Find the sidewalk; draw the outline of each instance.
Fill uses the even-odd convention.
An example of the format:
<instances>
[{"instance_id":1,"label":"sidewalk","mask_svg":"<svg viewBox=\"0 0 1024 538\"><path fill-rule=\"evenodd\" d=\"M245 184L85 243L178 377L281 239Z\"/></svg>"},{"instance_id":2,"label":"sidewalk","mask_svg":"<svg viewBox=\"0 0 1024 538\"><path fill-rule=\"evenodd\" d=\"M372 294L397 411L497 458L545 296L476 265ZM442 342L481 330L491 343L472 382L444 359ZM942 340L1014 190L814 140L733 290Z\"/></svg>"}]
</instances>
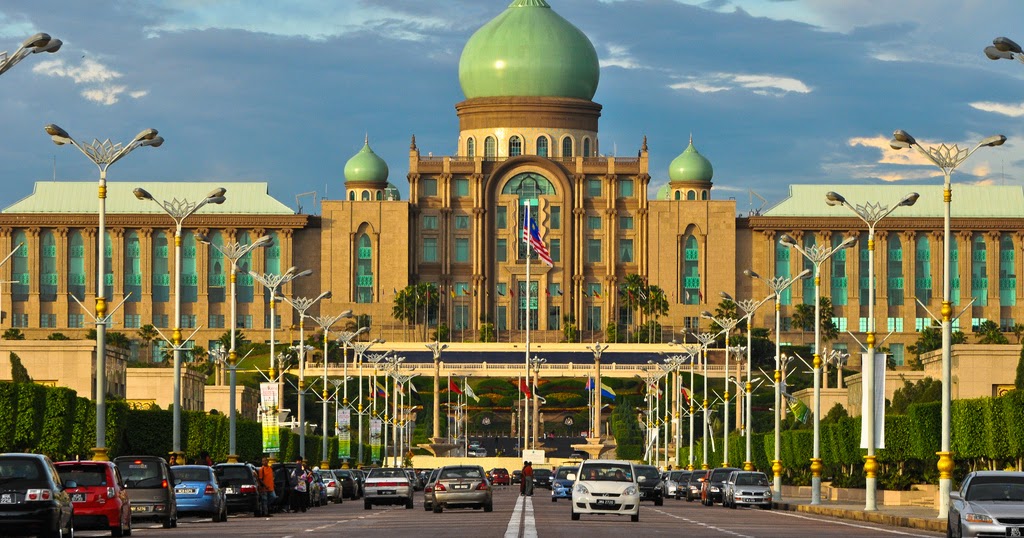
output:
<instances>
[{"instance_id":1,"label":"sidewalk","mask_svg":"<svg viewBox=\"0 0 1024 538\"><path fill-rule=\"evenodd\" d=\"M824 500L818 505L811 505L809 497L790 496L783 498L782 502L774 502L774 508L781 510L794 511L865 522L916 529L934 532L946 532L946 521L937 518L937 511L931 508L911 506L885 506L878 503L878 510L873 512L864 512L864 503L856 503L849 501L834 501Z\"/></svg>"}]
</instances>

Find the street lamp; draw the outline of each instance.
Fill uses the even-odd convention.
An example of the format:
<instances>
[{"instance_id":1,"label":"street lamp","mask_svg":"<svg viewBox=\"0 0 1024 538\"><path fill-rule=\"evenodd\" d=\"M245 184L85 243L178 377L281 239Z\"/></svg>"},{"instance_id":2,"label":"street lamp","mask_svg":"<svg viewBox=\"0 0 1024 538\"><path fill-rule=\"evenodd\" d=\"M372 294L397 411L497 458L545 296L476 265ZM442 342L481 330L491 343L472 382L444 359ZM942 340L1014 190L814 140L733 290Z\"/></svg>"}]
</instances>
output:
<instances>
[{"instance_id":1,"label":"street lamp","mask_svg":"<svg viewBox=\"0 0 1024 538\"><path fill-rule=\"evenodd\" d=\"M183 343L180 330L181 312L181 297L180 293L181 273L181 234L183 220L209 203L222 204L225 200L226 189L222 188L213 189L201 202L192 202L175 198L169 201L157 201L146 189L136 188L132 191L138 200L153 202L174 220L176 226L175 233L175 287L174 291L175 313L174 330L172 334L174 377L173 384L173 452L179 456L183 456L181 449L181 347ZM164 140L156 134L156 129L150 129L139 134L133 142L137 141L138 145L146 145L145 141L151 141L150 145L158 146ZM102 208L105 195L105 177L101 171L100 199ZM50 124L47 129L57 143L59 134L54 134L50 128L60 129ZM99 241L102 249L103 232L101 227ZM100 259L103 260L103 250L100 250ZM96 310L99 312L99 298Z\"/></svg>"},{"instance_id":2,"label":"street lamp","mask_svg":"<svg viewBox=\"0 0 1024 538\"><path fill-rule=\"evenodd\" d=\"M672 399L673 438L675 447L673 460L676 467L678 468L680 464L679 457L679 449L681 438L680 424L679 419L681 412L681 405L680 401L681 385L679 367L689 360L687 356L677 354L665 358L665 362L672 367L674 376L674 383ZM666 446L668 445L666 439Z\"/></svg>"},{"instance_id":3,"label":"street lamp","mask_svg":"<svg viewBox=\"0 0 1024 538\"><path fill-rule=\"evenodd\" d=\"M539 429L539 409L540 401L538 393L539 379L539 374L541 366L546 363L546 359L540 357L534 356L530 358L530 364L534 372L533 385L533 414L532 447L536 451Z\"/></svg>"},{"instance_id":4,"label":"street lamp","mask_svg":"<svg viewBox=\"0 0 1024 538\"><path fill-rule=\"evenodd\" d=\"M43 33L38 33L24 40L13 54L8 55L6 51L0 53L0 76L27 56L31 54L43 52L50 53L54 53L58 51L62 45L61 39L52 38L49 34Z\"/></svg>"},{"instance_id":5,"label":"street lamp","mask_svg":"<svg viewBox=\"0 0 1024 538\"><path fill-rule=\"evenodd\" d=\"M367 343L359 342L353 343L354 356L358 369L358 397L357 401L358 433L357 431L358 439L357 443L358 451L358 464L362 465L364 456L362 439L364 407L363 402L363 358L366 351L376 343L383 343L383 340L376 339ZM383 354L372 354L369 358L374 364L376 369L376 364L392 352L388 351ZM376 389L371 389L372 393ZM374 407L371 411L376 411ZM373 400L375 406L375 397Z\"/></svg>"},{"instance_id":6,"label":"street lamp","mask_svg":"<svg viewBox=\"0 0 1024 538\"><path fill-rule=\"evenodd\" d=\"M299 326L300 330L299 347L299 354L298 358L300 371L297 394L297 402L298 408L297 415L300 431L300 456L305 459L305 440L306 436L304 404L305 376L305 358L306 348L304 336L304 321L306 317L306 311L321 300L331 298L331 291L326 291L314 298L296 297L289 299L285 297L279 297L299 312Z\"/></svg>"},{"instance_id":7,"label":"street lamp","mask_svg":"<svg viewBox=\"0 0 1024 538\"><path fill-rule=\"evenodd\" d=\"M689 419L689 441L688 470L692 471L694 468L694 456L693 452L694 444L694 418L696 410L694 403L694 361L700 359L702 351L706 348L702 345L684 344L683 349L687 356L687 361L690 367L689 397L687 398L689 401L688 413Z\"/></svg>"},{"instance_id":8,"label":"street lamp","mask_svg":"<svg viewBox=\"0 0 1024 538\"><path fill-rule=\"evenodd\" d=\"M877 511L876 494L877 489L876 432L875 399L875 317L874 313L875 293L874 265L875 229L877 223L900 207L914 206L920 195L914 192L908 194L890 208L877 203L871 203L852 205L840 194L831 191L826 194L826 203L831 206L839 205L847 208L868 226L868 263L869 271L868 324L866 338L867 349L865 358L862 362L862 444L868 450L865 457L866 493L865 511ZM943 310L947 323L950 310L948 301L949 295L948 275L949 263L948 239L949 235L949 206L947 201L946 210L946 252L945 261L946 281ZM945 194L948 201L951 194L947 182ZM904 139L914 140L905 133L899 132ZM950 470L953 463L949 460Z\"/></svg>"},{"instance_id":9,"label":"street lamp","mask_svg":"<svg viewBox=\"0 0 1024 538\"><path fill-rule=\"evenodd\" d=\"M703 447L703 454L702 469L706 470L709 468L708 459L708 441L709 423L710 415L708 397L707 349L711 344L716 342L717 338L722 332L716 333L697 333L693 335L700 343L702 368L703 372L703 397L702 406L704 423L702 437L704 438ZM691 418L691 440L693 436L693 422ZM692 455L690 465L692 468ZM691 404L691 416L693 407ZM692 451L692 439L691 441L691 453ZM691 384L692 382L692 373L691 375Z\"/></svg>"},{"instance_id":10,"label":"street lamp","mask_svg":"<svg viewBox=\"0 0 1024 538\"><path fill-rule=\"evenodd\" d=\"M734 328L740 323L741 319L722 316L717 318L707 311L701 312L701 317L712 321L723 329L718 334L725 333L725 360L724 375L726 379L725 390L723 396L723 436L724 438L722 467L728 467L728 459L729 455L728 448L729 420L729 387L728 383L729 371L729 353L730 349L728 342L731 331Z\"/></svg>"},{"instance_id":11,"label":"street lamp","mask_svg":"<svg viewBox=\"0 0 1024 538\"><path fill-rule=\"evenodd\" d=\"M310 319L322 329L323 333L323 387L322 410L322 428L323 432L322 439L322 452L321 469L329 469L328 441L328 399L327 389L328 379L327 375L328 371L328 355L329 331L331 326L340 319L352 317L352 310L346 310L336 316L310 316ZM343 373L343 377L347 380L347 367ZM363 332L362 329L355 334Z\"/></svg>"},{"instance_id":12,"label":"street lamp","mask_svg":"<svg viewBox=\"0 0 1024 538\"><path fill-rule=\"evenodd\" d=\"M425 344L425 347L432 352L434 368L433 373L433 416L432 435L431 442L439 445L442 441L440 434L440 400L439 396L440 392L440 358L443 351L448 348L448 344L437 341L431 343Z\"/></svg>"},{"instance_id":13,"label":"street lamp","mask_svg":"<svg viewBox=\"0 0 1024 538\"><path fill-rule=\"evenodd\" d=\"M775 344L774 401L774 458L772 462L773 478L773 499L782 500L782 474L783 468L781 458L781 414L780 410L782 373L781 358L781 309L782 295L793 283L810 275L810 270L806 269L792 278L780 276L769 279L765 279L751 269L747 269L742 272L747 276L764 283L775 298Z\"/></svg>"},{"instance_id":14,"label":"street lamp","mask_svg":"<svg viewBox=\"0 0 1024 538\"><path fill-rule=\"evenodd\" d=\"M814 388L813 393L813 449L811 463L812 480L811 499L811 504L820 504L822 463L820 457L820 416L821 362L820 351L821 347L820 334L821 324L820 317L820 273L821 265L836 253L853 245L856 241L856 236L851 236L846 238L836 246L814 244L802 248L792 237L783 233L780 238L781 245L795 250L813 264L813 273L815 290L814 297L814 331L815 337L813 359Z\"/></svg>"},{"instance_id":15,"label":"street lamp","mask_svg":"<svg viewBox=\"0 0 1024 538\"><path fill-rule=\"evenodd\" d=\"M1005 37L998 37L993 40L993 45L985 48L984 52L989 59L994 60L1006 59L1011 60L1016 59L1024 64L1024 52L1019 45L1010 39Z\"/></svg>"},{"instance_id":16,"label":"street lamp","mask_svg":"<svg viewBox=\"0 0 1024 538\"><path fill-rule=\"evenodd\" d=\"M236 367L237 362L236 345L236 275L238 271L238 261L256 248L270 246L273 241L272 237L265 235L247 245L236 242L219 245L210 241L206 234L197 234L196 239L200 242L211 246L231 261L230 288L231 317L230 332L230 346L228 354L229 380L229 454L227 458L227 463L238 463L238 457L236 447Z\"/></svg>"},{"instance_id":17,"label":"street lamp","mask_svg":"<svg viewBox=\"0 0 1024 538\"><path fill-rule=\"evenodd\" d=\"M752 358L752 316L764 303L777 296L774 292L760 301L755 301L748 299L736 301L726 292L720 292L723 298L736 304L738 308L744 312L747 323L746 369L747 379L745 387L746 406L745 411L745 427L746 444L744 470L753 471L752 454L752 412L751 397L752 387L751 380Z\"/></svg>"},{"instance_id":18,"label":"street lamp","mask_svg":"<svg viewBox=\"0 0 1024 538\"><path fill-rule=\"evenodd\" d=\"M594 442L599 444L601 439L601 427L600 423L601 419L602 403L600 368L600 362L603 352L607 350L609 345L596 343L584 347L593 353L595 366L594 397L592 402L593 424L591 435Z\"/></svg>"},{"instance_id":19,"label":"street lamp","mask_svg":"<svg viewBox=\"0 0 1024 538\"><path fill-rule=\"evenodd\" d=\"M1004 135L994 135L983 139L970 150L960 148L954 143L951 147L945 144L924 148L910 135L902 130L896 130L890 143L891 148L898 150L913 148L943 172L944 182L944 244L943 267L944 273L942 315L942 431L938 465L940 492L939 518L946 518L949 510L949 495L952 484L953 459L950 448L951 366L951 321L952 307L950 302L951 292L950 248L951 236L951 174L976 151L983 147L995 147L1003 145L1007 139ZM999 51L1020 54L1022 48L1008 38L997 38L993 43Z\"/></svg>"}]
</instances>

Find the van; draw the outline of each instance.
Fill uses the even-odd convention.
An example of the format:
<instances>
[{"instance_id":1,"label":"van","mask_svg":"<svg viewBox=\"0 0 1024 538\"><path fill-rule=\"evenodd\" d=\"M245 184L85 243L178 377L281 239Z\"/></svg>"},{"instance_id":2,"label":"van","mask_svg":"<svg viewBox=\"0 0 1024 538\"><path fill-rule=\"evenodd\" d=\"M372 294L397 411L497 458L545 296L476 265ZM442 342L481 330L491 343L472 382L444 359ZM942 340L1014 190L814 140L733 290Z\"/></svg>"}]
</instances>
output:
<instances>
[{"instance_id":1,"label":"van","mask_svg":"<svg viewBox=\"0 0 1024 538\"><path fill-rule=\"evenodd\" d=\"M125 483L131 506L132 520L150 519L160 520L165 528L177 527L178 511L174 489L175 483L173 471L163 458L154 456L121 456L113 459Z\"/></svg>"}]
</instances>

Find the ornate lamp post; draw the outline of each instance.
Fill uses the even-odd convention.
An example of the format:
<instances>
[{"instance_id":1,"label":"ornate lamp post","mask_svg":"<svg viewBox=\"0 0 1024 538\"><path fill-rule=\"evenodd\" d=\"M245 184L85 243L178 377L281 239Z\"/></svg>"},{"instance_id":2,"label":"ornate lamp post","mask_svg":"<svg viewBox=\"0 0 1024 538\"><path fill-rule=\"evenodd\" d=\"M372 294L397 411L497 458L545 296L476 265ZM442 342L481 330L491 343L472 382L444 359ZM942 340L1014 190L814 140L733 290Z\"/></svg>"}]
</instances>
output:
<instances>
[{"instance_id":1,"label":"ornate lamp post","mask_svg":"<svg viewBox=\"0 0 1024 538\"><path fill-rule=\"evenodd\" d=\"M688 404L689 428L689 452L687 469L692 471L694 468L694 456L693 452L694 446L694 420L696 409L694 403L694 362L700 359L703 349L703 345L687 344L683 344L683 349L687 356L686 360L689 364L690 375Z\"/></svg>"},{"instance_id":2,"label":"ornate lamp post","mask_svg":"<svg viewBox=\"0 0 1024 538\"><path fill-rule=\"evenodd\" d=\"M908 207L914 205L919 197L919 193L910 193L890 208L876 203L870 203L854 206L849 204L843 196L834 192L828 192L825 199L829 205L840 205L846 207L868 226L869 279L868 316L868 330L865 338L867 350L862 366L862 443L867 449L864 468L866 477L866 496L865 511L877 511L876 493L877 489L876 435L875 404L875 318L874 314L875 292L874 264L875 230L877 223L900 207ZM944 309L948 314L948 279L947 281ZM948 278L948 248L946 254L946 274ZM946 245L948 247L948 234Z\"/></svg>"},{"instance_id":3,"label":"ornate lamp post","mask_svg":"<svg viewBox=\"0 0 1024 538\"><path fill-rule=\"evenodd\" d=\"M985 48L984 51L987 57L992 60L997 60L1004 59L1011 60L1015 59L1024 64L1024 51L1017 43L1006 37L998 37L993 40L993 45Z\"/></svg>"},{"instance_id":4,"label":"ornate lamp post","mask_svg":"<svg viewBox=\"0 0 1024 538\"><path fill-rule=\"evenodd\" d=\"M43 52L50 53L54 53L58 51L62 45L61 39L52 38L49 34L43 33L38 33L24 40L13 54L8 55L6 51L0 53L0 76L26 57L31 54Z\"/></svg>"},{"instance_id":5,"label":"ornate lamp post","mask_svg":"<svg viewBox=\"0 0 1024 538\"><path fill-rule=\"evenodd\" d=\"M306 436L304 404L305 378L305 366L306 348L304 336L304 321L306 317L306 311L322 299L328 299L332 296L330 291L326 291L314 298L298 297L290 299L286 297L279 297L299 312L299 325L300 331L298 360L300 371L297 394L297 401L298 409L297 414L300 430L300 446L299 454L304 460L305 456L305 442Z\"/></svg>"},{"instance_id":6,"label":"ornate lamp post","mask_svg":"<svg viewBox=\"0 0 1024 538\"><path fill-rule=\"evenodd\" d=\"M428 350L432 351L434 368L433 373L433 416L432 435L431 442L435 444L439 444L443 441L440 435L440 426L439 422L440 418L440 358L443 351L449 346L436 340L434 343L425 344Z\"/></svg>"},{"instance_id":7,"label":"ornate lamp post","mask_svg":"<svg viewBox=\"0 0 1024 538\"><path fill-rule=\"evenodd\" d=\"M602 404L600 366L601 357L604 351L608 349L609 345L595 342L594 344L585 346L587 350L591 351L594 357L595 368L594 397L592 402L593 426L591 434L596 443L600 443L601 435L601 418Z\"/></svg>"},{"instance_id":8,"label":"ornate lamp post","mask_svg":"<svg viewBox=\"0 0 1024 538\"><path fill-rule=\"evenodd\" d=\"M665 358L665 362L672 368L674 383L669 383L673 385L672 406L672 425L674 433L673 437L674 443L674 465L678 468L680 464L679 457L679 448L681 440L680 418L681 412L680 394L681 392L680 366L689 360L687 356L677 354Z\"/></svg>"},{"instance_id":9,"label":"ornate lamp post","mask_svg":"<svg viewBox=\"0 0 1024 538\"><path fill-rule=\"evenodd\" d=\"M334 323L343 318L348 318L352 317L352 310L346 310L336 316L309 316L312 321L320 327L323 332L323 372L322 419L323 428L322 443L322 457L320 469L329 469L328 440L329 436L327 432L328 416L328 401L329 401L327 389L328 381L328 356L329 334L330 328ZM343 378L347 379L347 367L343 374Z\"/></svg>"},{"instance_id":10,"label":"ornate lamp post","mask_svg":"<svg viewBox=\"0 0 1024 538\"><path fill-rule=\"evenodd\" d=\"M355 355L354 359L357 361L358 375L358 394L357 415L359 424L357 433L358 439L358 464L362 465L364 456L363 447L363 417L365 412L363 401L363 360L365 352L376 343L382 343L382 340L376 339L368 343L356 342L352 344ZM376 364L385 358L391 352L389 351L382 354L378 353L372 354L367 357L374 365L375 372L376 370ZM375 392L375 387L371 392ZM375 405L375 397L373 401ZM375 406L373 410L375 413Z\"/></svg>"},{"instance_id":11,"label":"ornate lamp post","mask_svg":"<svg viewBox=\"0 0 1024 538\"><path fill-rule=\"evenodd\" d=\"M539 373L542 365L546 363L546 359L540 357L534 356L530 358L530 364L534 373L533 380L533 413L532 448L536 451L539 431L539 412L540 398L538 394L539 378Z\"/></svg>"},{"instance_id":12,"label":"ornate lamp post","mask_svg":"<svg viewBox=\"0 0 1024 538\"><path fill-rule=\"evenodd\" d=\"M183 344L180 326L181 318L181 297L180 293L181 273L181 236L183 221L208 203L221 204L225 201L226 188L218 188L210 192L204 199L197 203L175 198L169 201L158 201L143 188L135 188L133 192L137 199L154 203L175 221L175 285L174 294L175 312L174 329L172 335L174 376L173 387L173 436L172 449L175 454L182 457L181 446L181 353ZM136 140L152 131L152 137L148 140L161 140L154 129L140 133ZM101 185L101 205L105 194L105 185ZM97 299L97 311L99 311L99 299ZM102 230L100 243L102 247ZM104 251L100 250L101 258Z\"/></svg>"},{"instance_id":13,"label":"ornate lamp post","mask_svg":"<svg viewBox=\"0 0 1024 538\"><path fill-rule=\"evenodd\" d=\"M704 426L703 431L707 433L710 416L708 396L707 348L716 341L717 337L720 333L698 333L693 336L700 342L701 357L703 376L703 400L702 405ZM708 443L706 437L703 446L703 459L701 468L705 470L709 468L708 459ZM693 428L691 422L691 439L693 436ZM690 465L692 466L692 460Z\"/></svg>"},{"instance_id":14,"label":"ornate lamp post","mask_svg":"<svg viewBox=\"0 0 1024 538\"><path fill-rule=\"evenodd\" d=\"M944 178L944 212L943 269L944 273L943 286L943 301L941 309L942 344L942 425L941 446L938 463L940 492L939 518L946 518L949 510L949 495L952 484L953 459L950 449L951 366L951 279L950 256L951 230L950 226L952 193L951 186L951 174L975 152L982 147L995 147L1003 145L1007 138L1002 135L990 136L982 140L970 150L959 148L957 144L923 147L909 134L902 130L896 130L890 143L891 147L896 150L912 148L941 170ZM1020 54L1022 49L1014 42L1006 38L998 38L993 42L998 51Z\"/></svg>"},{"instance_id":15,"label":"ornate lamp post","mask_svg":"<svg viewBox=\"0 0 1024 538\"><path fill-rule=\"evenodd\" d=\"M728 342L731 331L734 328L740 323L741 319L726 317L714 317L710 312L704 311L701 315L702 318L708 319L719 325L723 330L717 334L725 333L725 347L726 351L725 358L725 390L723 394L723 434L724 438L723 451L723 458L722 467L728 467L729 404L729 386L728 382L729 372L729 353L730 349Z\"/></svg>"}]
</instances>

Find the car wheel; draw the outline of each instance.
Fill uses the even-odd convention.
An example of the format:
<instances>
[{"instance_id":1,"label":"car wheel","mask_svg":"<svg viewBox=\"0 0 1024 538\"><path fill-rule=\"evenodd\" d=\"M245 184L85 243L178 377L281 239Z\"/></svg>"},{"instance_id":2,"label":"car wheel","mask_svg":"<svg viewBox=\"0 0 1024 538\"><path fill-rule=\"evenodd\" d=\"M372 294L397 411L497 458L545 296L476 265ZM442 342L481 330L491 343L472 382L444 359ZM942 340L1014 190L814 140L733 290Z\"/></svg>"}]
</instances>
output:
<instances>
[{"instance_id":1,"label":"car wheel","mask_svg":"<svg viewBox=\"0 0 1024 538\"><path fill-rule=\"evenodd\" d=\"M412 497L409 497L406 502L405 504L405 508L408 509L413 509L414 507L414 502Z\"/></svg>"},{"instance_id":2,"label":"car wheel","mask_svg":"<svg viewBox=\"0 0 1024 538\"><path fill-rule=\"evenodd\" d=\"M492 512L493 510L493 502L489 502L483 506L484 512Z\"/></svg>"},{"instance_id":3,"label":"car wheel","mask_svg":"<svg viewBox=\"0 0 1024 538\"><path fill-rule=\"evenodd\" d=\"M441 513L443 512L443 508L441 504L439 503L435 503L432 505L432 509L433 513Z\"/></svg>"},{"instance_id":4,"label":"car wheel","mask_svg":"<svg viewBox=\"0 0 1024 538\"><path fill-rule=\"evenodd\" d=\"M424 502L424 510L426 511L430 511L431 509L431 507L429 503Z\"/></svg>"},{"instance_id":5,"label":"car wheel","mask_svg":"<svg viewBox=\"0 0 1024 538\"><path fill-rule=\"evenodd\" d=\"M580 514L575 512L574 508L573 507L571 510L571 520L576 521L580 520Z\"/></svg>"},{"instance_id":6,"label":"car wheel","mask_svg":"<svg viewBox=\"0 0 1024 538\"><path fill-rule=\"evenodd\" d=\"M364 501L364 510L371 510L372 506L372 504L368 501Z\"/></svg>"},{"instance_id":7,"label":"car wheel","mask_svg":"<svg viewBox=\"0 0 1024 538\"><path fill-rule=\"evenodd\" d=\"M631 515L631 521L634 522L638 522L639 520L639 512L638 512L635 514Z\"/></svg>"},{"instance_id":8,"label":"car wheel","mask_svg":"<svg viewBox=\"0 0 1024 538\"><path fill-rule=\"evenodd\" d=\"M663 506L664 502L664 500L663 498L659 498L655 500L655 506Z\"/></svg>"},{"instance_id":9,"label":"car wheel","mask_svg":"<svg viewBox=\"0 0 1024 538\"><path fill-rule=\"evenodd\" d=\"M174 524L174 520L173 520L172 516L168 516L162 523L163 528L173 528Z\"/></svg>"}]
</instances>

